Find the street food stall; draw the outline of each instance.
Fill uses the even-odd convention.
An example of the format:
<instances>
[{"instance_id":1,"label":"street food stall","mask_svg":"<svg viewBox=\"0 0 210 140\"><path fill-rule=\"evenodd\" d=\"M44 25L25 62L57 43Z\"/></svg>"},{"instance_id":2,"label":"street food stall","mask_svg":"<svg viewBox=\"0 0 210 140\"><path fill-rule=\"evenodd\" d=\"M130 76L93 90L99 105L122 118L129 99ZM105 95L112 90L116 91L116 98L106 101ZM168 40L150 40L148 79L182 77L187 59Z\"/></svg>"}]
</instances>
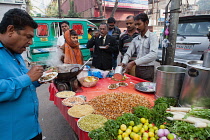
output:
<instances>
[{"instance_id":1,"label":"street food stall","mask_svg":"<svg viewBox=\"0 0 210 140\"><path fill-rule=\"evenodd\" d=\"M127 74L126 73L121 81L120 81L112 77L96 78L93 76L87 76L79 79L80 82L74 87L73 91L66 90L64 91L55 82L50 84L49 88L50 96L49 100L54 102L54 103L59 109L61 113L78 136L79 140L102 139L135 140L139 140L140 138L153 140L160 139L168 139L166 140L175 139L194 139L201 140L209 138L210 128L210 119L208 115L210 113L209 109L205 109L189 107L183 107L177 106L177 99L168 97L157 97L160 93L155 93L157 82L158 86L166 84L158 76L159 83L156 80L156 84ZM173 67L166 66L168 67L160 70L159 74L164 75L164 79L171 78L167 81L173 83L173 80L177 81L177 77L173 78L178 73ZM173 89L170 85L165 87L169 87L168 90ZM165 89L163 96L167 96ZM180 70L182 74L184 69ZM80 72L76 72L77 75ZM72 86L71 84L67 86ZM163 68L163 66L159 67Z\"/></svg>"},{"instance_id":2,"label":"street food stall","mask_svg":"<svg viewBox=\"0 0 210 140\"><path fill-rule=\"evenodd\" d=\"M80 91L82 92L77 92L76 95L82 95L86 97L86 101L89 101L95 97L98 96L105 94L116 92L119 93L123 93L138 94L143 96L150 101L151 105L154 103L155 98L154 94L149 93L145 93L137 91L134 86L135 86L136 83L143 82L147 82L144 80L133 76L127 75L126 74L127 79L124 82L128 84L128 86L123 87L119 87L116 89L108 89L108 87L110 84L119 83L119 81L112 80L111 78L107 78L101 79L99 80L96 86L90 88L82 87L81 87ZM81 130L77 125L78 118L71 117L67 112L70 107L63 105L62 100L65 100L63 99L55 96L58 91L54 83L51 83L49 88L50 96L49 100L54 102L54 103L59 109L61 113L68 122L78 136L79 139L82 140L89 140L88 133L86 132Z\"/></svg>"}]
</instances>

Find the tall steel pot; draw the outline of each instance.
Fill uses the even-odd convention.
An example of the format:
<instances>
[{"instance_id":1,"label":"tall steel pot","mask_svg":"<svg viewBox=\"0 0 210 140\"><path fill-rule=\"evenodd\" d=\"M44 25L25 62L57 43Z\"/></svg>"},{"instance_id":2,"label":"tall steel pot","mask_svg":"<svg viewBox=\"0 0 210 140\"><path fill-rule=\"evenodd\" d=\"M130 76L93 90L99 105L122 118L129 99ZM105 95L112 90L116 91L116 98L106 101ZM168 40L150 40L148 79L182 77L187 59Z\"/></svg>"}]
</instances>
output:
<instances>
[{"instance_id":1,"label":"tall steel pot","mask_svg":"<svg viewBox=\"0 0 210 140\"><path fill-rule=\"evenodd\" d=\"M156 97L172 97L178 99L180 94L184 78L186 69L181 67L168 65L162 65L164 66L157 67L156 72L157 72L156 77L156 91L155 93Z\"/></svg>"},{"instance_id":2,"label":"tall steel pot","mask_svg":"<svg viewBox=\"0 0 210 140\"><path fill-rule=\"evenodd\" d=\"M203 61L199 61L188 61L187 64L187 70L185 76L184 82L182 88L180 96L179 103L182 106L191 106L191 105L199 107L210 107L210 68L203 67Z\"/></svg>"}]
</instances>

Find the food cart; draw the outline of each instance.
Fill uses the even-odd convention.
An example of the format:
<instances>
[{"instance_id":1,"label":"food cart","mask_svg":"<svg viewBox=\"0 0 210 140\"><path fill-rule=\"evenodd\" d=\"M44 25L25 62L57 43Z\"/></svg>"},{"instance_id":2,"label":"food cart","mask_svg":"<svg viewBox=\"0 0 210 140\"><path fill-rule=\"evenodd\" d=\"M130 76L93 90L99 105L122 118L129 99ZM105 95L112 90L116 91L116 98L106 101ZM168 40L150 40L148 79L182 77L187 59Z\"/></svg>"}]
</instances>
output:
<instances>
[{"instance_id":1,"label":"food cart","mask_svg":"<svg viewBox=\"0 0 210 140\"><path fill-rule=\"evenodd\" d=\"M112 84L120 83L118 82L120 81L116 81L111 78L103 78L98 81L96 85L96 86L88 88L89 87L81 87L81 88L80 92L76 92L76 96L81 95L86 97L86 102L91 101L94 99L105 95L118 93L119 94L127 93L131 95L138 95L143 97L142 101L148 100L151 106L148 108L148 112L154 104L155 106L155 101L157 101L154 94L149 92L141 92L137 90L135 86L137 83L146 82L145 80L126 74L126 78L127 77L125 81L122 82L127 83L127 86L126 86L119 87L115 89L111 89L107 88ZM59 93L54 83L51 83L49 88L50 96L50 100L54 102L54 103L59 109L61 113L78 136L79 140L88 140L92 139L89 136L88 132L85 131L80 128L78 124L78 121L80 121L80 118L75 118L68 114L68 111L71 107L64 105L63 100L66 100L56 96L57 93ZM190 129L196 130L200 128L193 129L194 126L189 124L185 124L187 123L185 122L181 124L179 123L174 123L180 130L180 132L186 131L186 133L185 140L187 136L188 137L191 137L190 133L193 133L190 131L192 130L188 131ZM198 132L192 132L196 134L194 137L198 136L198 133L202 132L204 137L205 138L210 129L207 127L208 128L203 128L199 129L202 131ZM169 111L171 111L171 113L174 113L173 110L179 110L181 109L179 107L178 109L174 107L175 108L169 108L168 112ZM158 131L166 128L163 124L162 126L158 126ZM129 107L130 105L129 101L125 100L125 104ZM175 118L172 117L167 119L169 119L169 121L174 121ZM182 124L187 125L187 127L182 129L181 131ZM107 99L115 103L115 98L111 99ZM120 125L118 129L123 129ZM188 112L192 109L187 108ZM129 128L125 129L124 133L128 133L125 131ZM164 114L155 114L158 115L166 115ZM199 124L195 124L200 126L200 121ZM162 108L158 108L159 111ZM146 133L150 133L147 130ZM143 121L142 118L139 120ZM138 131L133 129L132 129L134 131ZM182 111L184 109L182 108L181 108ZM147 119L148 123L150 122ZM101 103L102 106L102 102L98 102ZM121 134L119 135L123 135L125 134ZM115 137L117 140L117 136ZM177 137L177 139L181 139L179 138ZM117 106L116 103L115 106ZM183 114L182 117L184 116ZM155 124L150 124L153 125Z\"/></svg>"}]
</instances>

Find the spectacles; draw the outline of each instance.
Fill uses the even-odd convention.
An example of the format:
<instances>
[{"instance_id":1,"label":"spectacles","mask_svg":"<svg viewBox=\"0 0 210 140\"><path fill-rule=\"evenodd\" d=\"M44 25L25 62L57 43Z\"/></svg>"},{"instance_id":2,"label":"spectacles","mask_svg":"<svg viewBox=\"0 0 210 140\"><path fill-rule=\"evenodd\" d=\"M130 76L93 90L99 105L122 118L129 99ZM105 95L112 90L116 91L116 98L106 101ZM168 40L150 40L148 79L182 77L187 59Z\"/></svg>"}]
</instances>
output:
<instances>
[{"instance_id":1,"label":"spectacles","mask_svg":"<svg viewBox=\"0 0 210 140\"><path fill-rule=\"evenodd\" d=\"M115 25L108 25L112 27Z\"/></svg>"}]
</instances>

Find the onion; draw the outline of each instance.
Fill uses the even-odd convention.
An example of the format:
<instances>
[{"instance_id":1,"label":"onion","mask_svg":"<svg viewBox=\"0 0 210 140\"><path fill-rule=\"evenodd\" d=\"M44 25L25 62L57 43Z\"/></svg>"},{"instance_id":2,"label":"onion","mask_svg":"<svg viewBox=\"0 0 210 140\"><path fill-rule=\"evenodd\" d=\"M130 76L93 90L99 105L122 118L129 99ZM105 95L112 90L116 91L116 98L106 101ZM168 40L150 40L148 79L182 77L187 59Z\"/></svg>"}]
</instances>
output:
<instances>
[{"instance_id":1,"label":"onion","mask_svg":"<svg viewBox=\"0 0 210 140\"><path fill-rule=\"evenodd\" d=\"M164 131L164 129L159 129L157 133L158 137L160 137L160 138L165 136Z\"/></svg>"},{"instance_id":2,"label":"onion","mask_svg":"<svg viewBox=\"0 0 210 140\"><path fill-rule=\"evenodd\" d=\"M166 136L170 133L168 129L163 129L164 133L164 136Z\"/></svg>"},{"instance_id":3,"label":"onion","mask_svg":"<svg viewBox=\"0 0 210 140\"><path fill-rule=\"evenodd\" d=\"M160 140L168 140L165 136L160 138L158 139Z\"/></svg>"}]
</instances>

